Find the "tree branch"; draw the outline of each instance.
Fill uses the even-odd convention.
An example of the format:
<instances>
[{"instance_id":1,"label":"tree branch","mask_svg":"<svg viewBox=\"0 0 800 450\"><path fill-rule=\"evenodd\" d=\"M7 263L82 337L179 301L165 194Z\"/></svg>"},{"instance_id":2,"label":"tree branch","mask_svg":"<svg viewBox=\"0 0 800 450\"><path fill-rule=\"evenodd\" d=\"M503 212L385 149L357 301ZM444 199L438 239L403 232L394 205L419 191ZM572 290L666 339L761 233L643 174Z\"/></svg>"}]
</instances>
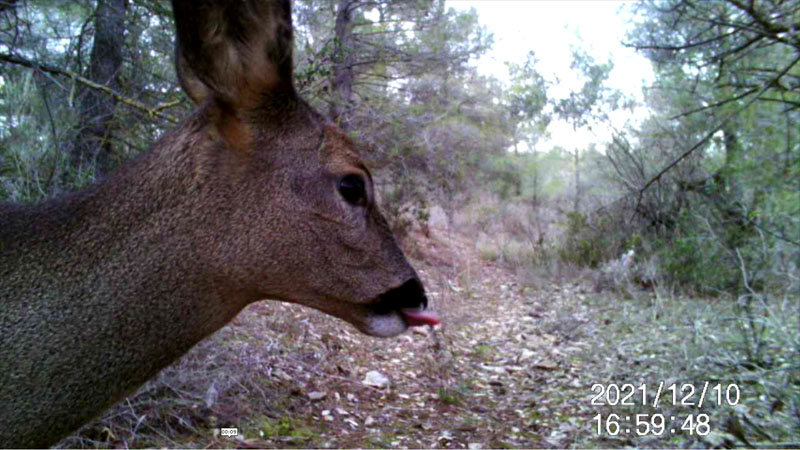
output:
<instances>
[{"instance_id":1,"label":"tree branch","mask_svg":"<svg viewBox=\"0 0 800 450\"><path fill-rule=\"evenodd\" d=\"M158 117L176 124L179 120L173 116L162 112L162 110L179 104L181 100L159 104L152 108L136 100L122 95L106 86L94 82L72 71L45 64L40 63L9 54L0 54L0 61L1 61L56 75L68 77L77 81L88 87L105 93L121 103L140 110L152 117Z\"/></svg>"},{"instance_id":2,"label":"tree branch","mask_svg":"<svg viewBox=\"0 0 800 450\"><path fill-rule=\"evenodd\" d=\"M689 41L679 45L640 45L629 43L623 43L623 46L636 49L637 50L654 50L677 51L687 50L692 48L701 46L721 40L725 39L730 36L734 35L737 31L732 31L727 33L715 36L705 40L693 42Z\"/></svg>"},{"instance_id":3,"label":"tree branch","mask_svg":"<svg viewBox=\"0 0 800 450\"><path fill-rule=\"evenodd\" d=\"M759 88L752 88L739 95L708 105L678 114L669 118L669 120L674 120L683 117L687 116L703 111L707 109L719 107L731 102L739 100L757 91Z\"/></svg>"},{"instance_id":4,"label":"tree branch","mask_svg":"<svg viewBox=\"0 0 800 450\"><path fill-rule=\"evenodd\" d=\"M766 33L762 33L775 40L777 40L793 46L798 49L800 49L800 42L796 38L794 43L779 36L782 33L788 33L790 30L786 27L777 25L764 18L761 14L755 7L753 3L746 5L737 0L727 0L728 3L733 5L750 16Z\"/></svg>"}]
</instances>

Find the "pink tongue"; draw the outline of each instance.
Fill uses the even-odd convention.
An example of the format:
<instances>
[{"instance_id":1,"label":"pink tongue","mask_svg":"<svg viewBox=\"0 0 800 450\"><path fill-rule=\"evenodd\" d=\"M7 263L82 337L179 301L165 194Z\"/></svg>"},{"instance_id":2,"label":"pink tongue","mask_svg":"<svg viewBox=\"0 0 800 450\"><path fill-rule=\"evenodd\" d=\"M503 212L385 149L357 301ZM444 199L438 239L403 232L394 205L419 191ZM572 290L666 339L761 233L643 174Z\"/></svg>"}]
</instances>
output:
<instances>
[{"instance_id":1,"label":"pink tongue","mask_svg":"<svg viewBox=\"0 0 800 450\"><path fill-rule=\"evenodd\" d=\"M440 320L438 316L435 312L425 311L421 311L401 310L401 312L405 318L406 321L409 326L413 326L428 325L433 326L439 324Z\"/></svg>"}]
</instances>

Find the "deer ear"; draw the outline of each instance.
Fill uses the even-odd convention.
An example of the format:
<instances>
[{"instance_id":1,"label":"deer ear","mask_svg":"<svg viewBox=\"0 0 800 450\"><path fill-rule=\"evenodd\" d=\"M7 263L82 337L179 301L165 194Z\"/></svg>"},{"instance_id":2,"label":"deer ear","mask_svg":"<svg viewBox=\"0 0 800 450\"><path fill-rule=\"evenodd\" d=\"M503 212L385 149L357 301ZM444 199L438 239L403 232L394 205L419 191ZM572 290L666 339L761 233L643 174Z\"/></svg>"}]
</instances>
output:
<instances>
[{"instance_id":1,"label":"deer ear","mask_svg":"<svg viewBox=\"0 0 800 450\"><path fill-rule=\"evenodd\" d=\"M289 0L235 0L172 0L177 33L176 64L181 85L194 102L200 103L211 95L237 109L257 106L272 94L279 93L281 98L294 95L292 75L292 35L291 8Z\"/></svg>"}]
</instances>

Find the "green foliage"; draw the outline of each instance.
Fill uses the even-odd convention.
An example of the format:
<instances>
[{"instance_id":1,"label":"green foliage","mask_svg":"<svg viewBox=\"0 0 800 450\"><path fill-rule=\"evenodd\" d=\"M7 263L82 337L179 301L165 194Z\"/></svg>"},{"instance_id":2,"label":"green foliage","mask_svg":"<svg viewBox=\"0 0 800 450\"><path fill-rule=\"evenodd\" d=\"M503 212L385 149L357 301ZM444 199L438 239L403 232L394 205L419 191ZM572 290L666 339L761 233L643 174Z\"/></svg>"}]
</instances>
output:
<instances>
[{"instance_id":1,"label":"green foliage","mask_svg":"<svg viewBox=\"0 0 800 450\"><path fill-rule=\"evenodd\" d=\"M669 282L676 286L704 288L706 292L724 289L729 289L737 283L738 275L729 265L709 264L709 260L719 260L719 248L715 243L696 235L676 238L667 242L663 241L656 242L656 252L661 262L661 268Z\"/></svg>"},{"instance_id":2,"label":"green foliage","mask_svg":"<svg viewBox=\"0 0 800 450\"><path fill-rule=\"evenodd\" d=\"M543 77L536 69L537 60L534 52L530 50L523 64L506 62L512 84L504 91L503 100L504 106L508 111L509 119L513 127L514 136L513 143L515 151L518 151L518 143L524 143L529 148L534 148L540 137L545 136L547 126L551 120L550 113L546 111L549 100L547 94L548 84Z\"/></svg>"},{"instance_id":3,"label":"green foliage","mask_svg":"<svg viewBox=\"0 0 800 450\"><path fill-rule=\"evenodd\" d=\"M571 68L581 73L584 78L584 83L579 91L570 93L568 97L555 102L554 108L557 115L571 124L576 129L589 124L594 118L604 118L613 103L608 101L615 98L617 94L613 92L604 85L613 67L613 63L609 61L605 63L595 63L594 58L580 48L573 48Z\"/></svg>"},{"instance_id":4,"label":"green foliage","mask_svg":"<svg viewBox=\"0 0 800 450\"><path fill-rule=\"evenodd\" d=\"M497 193L501 201L505 201L513 197L518 197L522 194L523 172L520 158L508 154L499 156L494 158L490 158L484 168L484 173L491 181L492 190Z\"/></svg>"},{"instance_id":5,"label":"green foliage","mask_svg":"<svg viewBox=\"0 0 800 450\"><path fill-rule=\"evenodd\" d=\"M0 201L33 202L90 184L97 174L95 165L76 166L69 156L84 125L81 121L82 107L88 93L100 92L70 77L68 73L89 77L97 2L80 0L71 2L33 1L17 3L15 7L0 13L0 54L21 58L33 65L48 66L48 70L35 70L3 60L0 75ZM122 39L124 62L118 76L117 93L123 97L147 105L168 104L157 111L179 116L187 109L174 78L172 26L169 10L156 3L142 0L131 2L125 13L125 33ZM117 102L107 139L110 144L112 163L117 165L145 150L170 125L166 120L130 107L123 102ZM90 113L82 120L91 120Z\"/></svg>"},{"instance_id":6,"label":"green foliage","mask_svg":"<svg viewBox=\"0 0 800 450\"><path fill-rule=\"evenodd\" d=\"M559 257L564 261L582 267L596 268L604 261L606 252L607 242L600 233L593 233L587 222L587 217L579 212L570 212L566 214L566 229L564 242L559 250Z\"/></svg>"},{"instance_id":7,"label":"green foliage","mask_svg":"<svg viewBox=\"0 0 800 450\"><path fill-rule=\"evenodd\" d=\"M798 172L799 153L800 94L789 86L796 84L797 42L779 35L796 12L788 2L763 2L744 7L734 2L710 2L670 0L642 2L633 7L637 23L628 34L629 41L653 61L658 81L646 91L646 100L654 115L637 126L619 132L607 149L606 176L622 194L620 200L605 212L606 217L633 217L616 232L629 236L627 245L635 248L634 236L645 245L636 249L637 258L658 260L662 278L680 290L704 292L736 298L767 290L782 291L791 285L792 259L797 257L800 228L796 178L786 176ZM644 192L639 191L663 168L674 165ZM598 227L597 234L608 232Z\"/></svg>"},{"instance_id":8,"label":"green foliage","mask_svg":"<svg viewBox=\"0 0 800 450\"><path fill-rule=\"evenodd\" d=\"M447 405L452 405L457 406L462 404L463 402L462 398L463 394L456 389L448 388L441 388L437 390L437 394L441 402Z\"/></svg>"},{"instance_id":9,"label":"green foliage","mask_svg":"<svg viewBox=\"0 0 800 450\"><path fill-rule=\"evenodd\" d=\"M61 123L72 123L75 117L64 109L55 110L45 85L28 71L14 73L7 73L0 88L0 200L6 199L21 202L31 202L50 195L58 188L59 174L56 169L65 163L65 155L51 151L63 137L64 129L55 126L56 119ZM52 117L52 121L38 119L44 117Z\"/></svg>"},{"instance_id":10,"label":"green foliage","mask_svg":"<svg viewBox=\"0 0 800 450\"><path fill-rule=\"evenodd\" d=\"M644 240L641 234L634 232L624 241L624 248L632 250L637 254L644 254Z\"/></svg>"},{"instance_id":11,"label":"green foliage","mask_svg":"<svg viewBox=\"0 0 800 450\"><path fill-rule=\"evenodd\" d=\"M258 429L264 438L289 437L305 439L310 439L316 437L317 433L306 427L293 424L291 418L287 416L284 416L277 420L271 420L267 418L263 418Z\"/></svg>"}]
</instances>

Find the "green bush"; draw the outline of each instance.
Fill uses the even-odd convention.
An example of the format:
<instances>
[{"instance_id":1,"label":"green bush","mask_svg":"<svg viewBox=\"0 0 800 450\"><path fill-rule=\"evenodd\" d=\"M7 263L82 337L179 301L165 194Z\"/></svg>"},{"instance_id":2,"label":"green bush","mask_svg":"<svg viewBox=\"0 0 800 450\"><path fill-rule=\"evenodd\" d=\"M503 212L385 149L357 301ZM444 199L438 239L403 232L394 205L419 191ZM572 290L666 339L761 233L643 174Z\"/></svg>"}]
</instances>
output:
<instances>
[{"instance_id":1,"label":"green bush","mask_svg":"<svg viewBox=\"0 0 800 450\"><path fill-rule=\"evenodd\" d=\"M601 223L599 228L592 229L588 224L586 215L577 212L566 213L566 230L564 243L559 249L558 253L561 260L582 267L597 268L602 262L615 256L612 250L613 242L607 238Z\"/></svg>"},{"instance_id":2,"label":"green bush","mask_svg":"<svg viewBox=\"0 0 800 450\"><path fill-rule=\"evenodd\" d=\"M734 226L721 226L712 233L690 214L683 214L678 220L677 228L668 236L654 240L653 250L661 263L661 271L666 281L685 290L694 290L716 295L724 291L736 296L744 290L742 275L742 263L748 275L750 288L761 289L763 268L765 254L759 240Z\"/></svg>"}]
</instances>

